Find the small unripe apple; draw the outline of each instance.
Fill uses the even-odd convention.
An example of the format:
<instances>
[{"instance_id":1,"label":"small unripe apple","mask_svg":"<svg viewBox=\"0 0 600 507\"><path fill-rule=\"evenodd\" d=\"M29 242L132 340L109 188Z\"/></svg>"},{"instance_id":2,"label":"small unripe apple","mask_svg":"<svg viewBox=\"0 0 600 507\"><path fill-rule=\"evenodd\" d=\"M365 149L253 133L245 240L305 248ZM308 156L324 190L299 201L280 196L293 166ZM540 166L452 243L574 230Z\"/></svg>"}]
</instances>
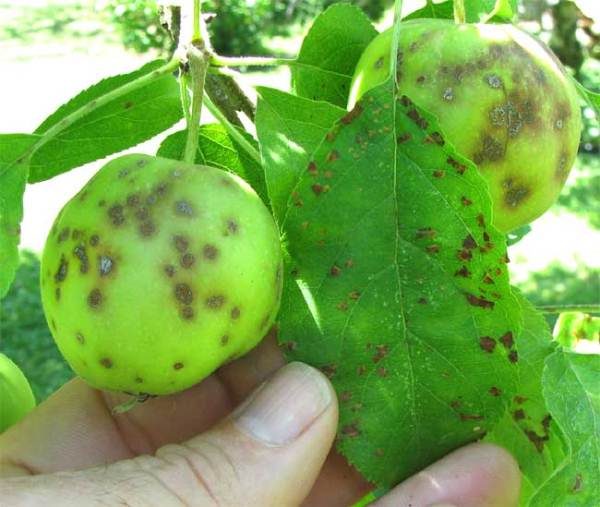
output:
<instances>
[{"instance_id":1,"label":"small unripe apple","mask_svg":"<svg viewBox=\"0 0 600 507\"><path fill-rule=\"evenodd\" d=\"M35 407L36 402L28 380L18 366L9 358L0 352L0 433L16 423Z\"/></svg>"},{"instance_id":2,"label":"small unripe apple","mask_svg":"<svg viewBox=\"0 0 600 507\"><path fill-rule=\"evenodd\" d=\"M96 388L140 394L160 395L180 391L198 382L225 362L244 354L261 340L274 321L279 305L282 282L280 242L277 228L269 211L251 187L237 176L216 168L143 155L125 155L106 164L63 209L57 218L45 245L41 269L42 299L47 320L58 347L75 372Z\"/></svg>"},{"instance_id":3,"label":"small unripe apple","mask_svg":"<svg viewBox=\"0 0 600 507\"><path fill-rule=\"evenodd\" d=\"M493 223L500 231L507 232L528 223L545 212L555 201L566 180L577 153L581 129L580 109L577 92L563 67L551 51L541 42L512 25L482 24L456 24L447 20L423 19L401 23L397 70L398 93L406 96L437 117L446 139L462 154L475 162L488 184L493 204ZM349 108L353 107L365 92L385 81L389 76L392 28L378 35L365 50L357 65L349 97Z\"/></svg>"}]
</instances>

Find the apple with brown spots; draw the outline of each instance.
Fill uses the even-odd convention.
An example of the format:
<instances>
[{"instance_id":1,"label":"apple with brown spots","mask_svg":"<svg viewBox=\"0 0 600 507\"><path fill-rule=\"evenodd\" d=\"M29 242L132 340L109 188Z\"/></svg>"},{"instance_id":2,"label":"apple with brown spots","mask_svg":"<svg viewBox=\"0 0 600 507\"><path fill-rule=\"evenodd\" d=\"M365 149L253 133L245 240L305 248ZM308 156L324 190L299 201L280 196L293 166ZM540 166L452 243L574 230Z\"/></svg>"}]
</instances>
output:
<instances>
[{"instance_id":1,"label":"apple with brown spots","mask_svg":"<svg viewBox=\"0 0 600 507\"><path fill-rule=\"evenodd\" d=\"M244 354L258 343L272 325L279 307L282 283L281 256L279 235L271 214L253 190L240 178L219 169L142 155L126 155L107 163L61 211L50 232L43 254L41 276L43 305L50 328L60 350L76 373L97 388L140 394L166 394L182 390L198 382L228 360Z\"/></svg>"},{"instance_id":2,"label":"apple with brown spots","mask_svg":"<svg viewBox=\"0 0 600 507\"><path fill-rule=\"evenodd\" d=\"M456 24L448 20L424 19L404 22L400 30L397 75L398 93L409 97L420 106L437 116L446 138L461 153L475 162L488 184L493 204L493 223L503 233L530 222L545 212L557 198L576 157L581 131L581 118L577 93L566 72L552 52L541 42L512 25L482 24ZM389 76L392 29L378 35L365 50L357 65L349 97L349 108L353 107L364 93L385 81Z\"/></svg>"}]
</instances>

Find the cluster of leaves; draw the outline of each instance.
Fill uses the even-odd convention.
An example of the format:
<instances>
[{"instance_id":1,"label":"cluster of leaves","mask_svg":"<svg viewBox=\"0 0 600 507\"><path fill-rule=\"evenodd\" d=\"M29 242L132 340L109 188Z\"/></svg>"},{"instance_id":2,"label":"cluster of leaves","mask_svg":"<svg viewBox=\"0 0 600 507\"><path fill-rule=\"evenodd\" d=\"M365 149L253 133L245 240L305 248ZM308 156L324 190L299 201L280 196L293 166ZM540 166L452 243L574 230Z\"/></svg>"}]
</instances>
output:
<instances>
[{"instance_id":1,"label":"cluster of leaves","mask_svg":"<svg viewBox=\"0 0 600 507\"><path fill-rule=\"evenodd\" d=\"M598 371L600 356L579 356L556 346L543 317L509 284L505 238L491 226L491 204L487 186L474 165L445 141L434 117L397 92L393 78L367 93L350 113L345 109L351 78L358 59L377 32L360 9L348 4L335 4L316 18L292 67L293 94L260 87L256 116L257 139L248 144L260 150L263 166L243 152L231 126L207 125L201 127L196 161L221 167L245 177L267 202L285 238L286 262L279 339L288 357L314 364L329 376L340 398L339 450L369 480L385 490L463 443L484 438L507 447L518 458L524 478L523 505L546 506L550 499L572 505L592 505L597 498L599 429L593 425L600 410L600 394L593 375ZM119 151L166 130L181 117L179 86L171 73L178 65L153 62L133 73L102 80L61 107L32 134L0 135L0 264L0 288L4 295L14 272L24 186ZM491 14L499 19L512 18L515 1L480 1L466 1L468 20ZM184 133L167 136L158 152L161 156L179 158L183 150ZM421 16L432 16L435 4L429 1Z\"/></svg>"}]
</instances>

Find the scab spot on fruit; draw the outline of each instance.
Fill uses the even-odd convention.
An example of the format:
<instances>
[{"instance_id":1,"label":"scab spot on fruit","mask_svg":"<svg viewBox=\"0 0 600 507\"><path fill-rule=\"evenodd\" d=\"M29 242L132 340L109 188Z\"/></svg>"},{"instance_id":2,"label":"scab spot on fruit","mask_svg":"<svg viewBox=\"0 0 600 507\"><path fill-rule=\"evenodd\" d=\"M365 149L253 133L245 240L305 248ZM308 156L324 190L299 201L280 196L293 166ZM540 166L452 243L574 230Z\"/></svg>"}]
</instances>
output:
<instances>
[{"instance_id":1,"label":"scab spot on fruit","mask_svg":"<svg viewBox=\"0 0 600 507\"><path fill-rule=\"evenodd\" d=\"M206 244L203 248L203 254L204 258L210 260L214 260L218 257L219 253L219 251L214 245L210 244Z\"/></svg>"},{"instance_id":2,"label":"scab spot on fruit","mask_svg":"<svg viewBox=\"0 0 600 507\"><path fill-rule=\"evenodd\" d=\"M232 320L237 320L240 316L240 312L241 314L240 308L236 306L231 309L230 315Z\"/></svg>"},{"instance_id":3,"label":"scab spot on fruit","mask_svg":"<svg viewBox=\"0 0 600 507\"><path fill-rule=\"evenodd\" d=\"M518 184L514 179L509 177L503 181L502 186L504 190L504 201L506 205L512 208L516 207L526 199L530 194L530 189L522 184Z\"/></svg>"},{"instance_id":4,"label":"scab spot on fruit","mask_svg":"<svg viewBox=\"0 0 600 507\"><path fill-rule=\"evenodd\" d=\"M183 368L184 366L185 365L181 362L177 362L173 364L173 369L175 370L179 370Z\"/></svg>"},{"instance_id":5,"label":"scab spot on fruit","mask_svg":"<svg viewBox=\"0 0 600 507\"><path fill-rule=\"evenodd\" d=\"M177 235L173 237L173 244L176 250L180 252L180 253L184 253L188 249L189 245L189 241L185 236L181 235Z\"/></svg>"},{"instance_id":6,"label":"scab spot on fruit","mask_svg":"<svg viewBox=\"0 0 600 507\"><path fill-rule=\"evenodd\" d=\"M56 287L55 290L55 297L56 301L59 301L61 296L61 291L60 287Z\"/></svg>"},{"instance_id":7,"label":"scab spot on fruit","mask_svg":"<svg viewBox=\"0 0 600 507\"><path fill-rule=\"evenodd\" d=\"M110 358L106 357L102 358L101 358L99 362L105 368L109 369L113 367L113 362Z\"/></svg>"},{"instance_id":8,"label":"scab spot on fruit","mask_svg":"<svg viewBox=\"0 0 600 507\"><path fill-rule=\"evenodd\" d=\"M79 245L74 248L73 253L76 258L80 261L80 273L84 274L88 271L89 267L89 263L87 253L84 245Z\"/></svg>"},{"instance_id":9,"label":"scab spot on fruit","mask_svg":"<svg viewBox=\"0 0 600 507\"><path fill-rule=\"evenodd\" d=\"M205 304L207 308L213 309L217 309L221 308L225 301L225 297L222 295L214 295L209 297L205 300Z\"/></svg>"},{"instance_id":10,"label":"scab spot on fruit","mask_svg":"<svg viewBox=\"0 0 600 507\"><path fill-rule=\"evenodd\" d=\"M180 259L180 263L183 268L188 269L192 267L194 265L195 261L195 256L188 252L183 255L182 255Z\"/></svg>"},{"instance_id":11,"label":"scab spot on fruit","mask_svg":"<svg viewBox=\"0 0 600 507\"><path fill-rule=\"evenodd\" d=\"M90 237L89 242L90 246L94 246L93 247L98 245L100 241L100 239L99 235L95 234Z\"/></svg>"},{"instance_id":12,"label":"scab spot on fruit","mask_svg":"<svg viewBox=\"0 0 600 507\"><path fill-rule=\"evenodd\" d=\"M141 235L141 236L146 238L151 236L155 234L156 230L156 225L150 220L146 220L139 225L138 229Z\"/></svg>"},{"instance_id":13,"label":"scab spot on fruit","mask_svg":"<svg viewBox=\"0 0 600 507\"><path fill-rule=\"evenodd\" d=\"M495 74L492 74L485 76L485 80L488 85L492 88L495 89L499 89L503 87L503 83L501 78L497 75Z\"/></svg>"},{"instance_id":14,"label":"scab spot on fruit","mask_svg":"<svg viewBox=\"0 0 600 507\"><path fill-rule=\"evenodd\" d=\"M58 237L58 242L60 243L65 241L69 238L70 234L70 228L68 227L66 227L62 229Z\"/></svg>"},{"instance_id":15,"label":"scab spot on fruit","mask_svg":"<svg viewBox=\"0 0 600 507\"><path fill-rule=\"evenodd\" d=\"M425 82L426 78L426 77L422 75L417 77L416 82L419 84L423 84Z\"/></svg>"},{"instance_id":16,"label":"scab spot on fruit","mask_svg":"<svg viewBox=\"0 0 600 507\"><path fill-rule=\"evenodd\" d=\"M185 307L181 308L180 313L181 318L185 320L189 320L193 319L194 315L194 311L192 307L190 306L183 306Z\"/></svg>"},{"instance_id":17,"label":"scab spot on fruit","mask_svg":"<svg viewBox=\"0 0 600 507\"><path fill-rule=\"evenodd\" d=\"M77 341L81 344L83 345L85 342L85 338L83 334L79 332L77 332L75 336Z\"/></svg>"},{"instance_id":18,"label":"scab spot on fruit","mask_svg":"<svg viewBox=\"0 0 600 507\"><path fill-rule=\"evenodd\" d=\"M140 159L136 162L136 166L138 167L142 167L145 166L148 162L148 161L144 159Z\"/></svg>"},{"instance_id":19,"label":"scab spot on fruit","mask_svg":"<svg viewBox=\"0 0 600 507\"><path fill-rule=\"evenodd\" d=\"M442 96L443 100L450 102L454 100L454 93L453 88L449 87L443 91Z\"/></svg>"},{"instance_id":20,"label":"scab spot on fruit","mask_svg":"<svg viewBox=\"0 0 600 507\"><path fill-rule=\"evenodd\" d=\"M149 216L149 212L147 208L145 207L139 207L135 212L135 218L138 220L143 221L147 220Z\"/></svg>"},{"instance_id":21,"label":"scab spot on fruit","mask_svg":"<svg viewBox=\"0 0 600 507\"><path fill-rule=\"evenodd\" d=\"M139 384L144 382L143 378L142 378L138 376L136 377L135 377L134 381Z\"/></svg>"},{"instance_id":22,"label":"scab spot on fruit","mask_svg":"<svg viewBox=\"0 0 600 507\"><path fill-rule=\"evenodd\" d=\"M99 309L103 302L103 296L101 291L97 287L89 292L87 299L87 303L90 308L95 309Z\"/></svg>"},{"instance_id":23,"label":"scab spot on fruit","mask_svg":"<svg viewBox=\"0 0 600 507\"><path fill-rule=\"evenodd\" d=\"M114 262L112 258L106 255L102 255L98 257L98 264L99 274L101 277L106 276L113 270Z\"/></svg>"},{"instance_id":24,"label":"scab spot on fruit","mask_svg":"<svg viewBox=\"0 0 600 507\"><path fill-rule=\"evenodd\" d=\"M140 196L138 193L128 194L126 201L127 206L131 207L135 207L139 205L141 201Z\"/></svg>"},{"instance_id":25,"label":"scab spot on fruit","mask_svg":"<svg viewBox=\"0 0 600 507\"><path fill-rule=\"evenodd\" d=\"M479 164L485 161L489 161L493 162L501 160L505 154L505 148L503 144L491 135L485 134L482 139L480 151L474 155L473 160L478 164Z\"/></svg>"},{"instance_id":26,"label":"scab spot on fruit","mask_svg":"<svg viewBox=\"0 0 600 507\"><path fill-rule=\"evenodd\" d=\"M229 336L227 335L223 335L220 339L221 346L226 346L228 344L229 340Z\"/></svg>"},{"instance_id":27,"label":"scab spot on fruit","mask_svg":"<svg viewBox=\"0 0 600 507\"><path fill-rule=\"evenodd\" d=\"M118 226L122 225L125 221L125 218L123 214L123 205L117 204L110 207L107 212L110 220L113 225Z\"/></svg>"},{"instance_id":28,"label":"scab spot on fruit","mask_svg":"<svg viewBox=\"0 0 600 507\"><path fill-rule=\"evenodd\" d=\"M174 208L177 215L186 217L190 217L194 215L194 210L190 202L183 200L179 200L175 202L175 206Z\"/></svg>"},{"instance_id":29,"label":"scab spot on fruit","mask_svg":"<svg viewBox=\"0 0 600 507\"><path fill-rule=\"evenodd\" d=\"M63 254L61 257L59 266L54 276L54 280L58 283L59 283L65 280L67 276L68 272L68 262Z\"/></svg>"},{"instance_id":30,"label":"scab spot on fruit","mask_svg":"<svg viewBox=\"0 0 600 507\"><path fill-rule=\"evenodd\" d=\"M184 283L177 283L175 287L174 293L177 300L183 304L188 305L192 303L194 298L192 288L191 290L190 286Z\"/></svg>"},{"instance_id":31,"label":"scab spot on fruit","mask_svg":"<svg viewBox=\"0 0 600 507\"><path fill-rule=\"evenodd\" d=\"M232 234L237 234L239 230L239 226L238 222L233 219L228 219L226 223L227 229L228 232Z\"/></svg>"},{"instance_id":32,"label":"scab spot on fruit","mask_svg":"<svg viewBox=\"0 0 600 507\"><path fill-rule=\"evenodd\" d=\"M164 273L170 278L174 276L175 272L175 268L172 264L168 264L163 267L163 269Z\"/></svg>"}]
</instances>

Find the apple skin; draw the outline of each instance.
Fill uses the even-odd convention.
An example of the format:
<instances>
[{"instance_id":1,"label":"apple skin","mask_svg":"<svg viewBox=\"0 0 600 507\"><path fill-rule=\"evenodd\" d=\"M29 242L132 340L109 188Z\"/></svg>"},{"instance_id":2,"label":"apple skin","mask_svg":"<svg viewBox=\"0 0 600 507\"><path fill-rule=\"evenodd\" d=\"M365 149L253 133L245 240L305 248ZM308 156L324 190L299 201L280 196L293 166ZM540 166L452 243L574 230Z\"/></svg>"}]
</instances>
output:
<instances>
[{"instance_id":1,"label":"apple skin","mask_svg":"<svg viewBox=\"0 0 600 507\"><path fill-rule=\"evenodd\" d=\"M493 223L500 232L508 232L528 223L543 214L556 200L566 180L577 154L582 125L577 91L563 67L551 51L541 42L512 25L480 24L456 24L449 20L420 19L403 22L400 31L397 76L398 94L408 96L418 105L436 116L446 139L462 154L475 162L488 184L493 204ZM351 110L365 92L387 80L389 76L392 28L376 36L360 58L352 81L348 105Z\"/></svg>"},{"instance_id":2,"label":"apple skin","mask_svg":"<svg viewBox=\"0 0 600 507\"><path fill-rule=\"evenodd\" d=\"M106 164L60 212L46 241L41 264L42 301L49 327L62 354L76 373L95 388L141 395L161 395L180 391L196 384L224 363L244 354L260 342L272 325L279 307L282 279L279 233L270 212L250 186L237 176L217 168L184 163L176 160L134 154L119 157Z\"/></svg>"},{"instance_id":3,"label":"apple skin","mask_svg":"<svg viewBox=\"0 0 600 507\"><path fill-rule=\"evenodd\" d=\"M0 352L0 434L4 431L15 424L34 408L36 404L35 399L28 380L18 366L9 358Z\"/></svg>"}]
</instances>

